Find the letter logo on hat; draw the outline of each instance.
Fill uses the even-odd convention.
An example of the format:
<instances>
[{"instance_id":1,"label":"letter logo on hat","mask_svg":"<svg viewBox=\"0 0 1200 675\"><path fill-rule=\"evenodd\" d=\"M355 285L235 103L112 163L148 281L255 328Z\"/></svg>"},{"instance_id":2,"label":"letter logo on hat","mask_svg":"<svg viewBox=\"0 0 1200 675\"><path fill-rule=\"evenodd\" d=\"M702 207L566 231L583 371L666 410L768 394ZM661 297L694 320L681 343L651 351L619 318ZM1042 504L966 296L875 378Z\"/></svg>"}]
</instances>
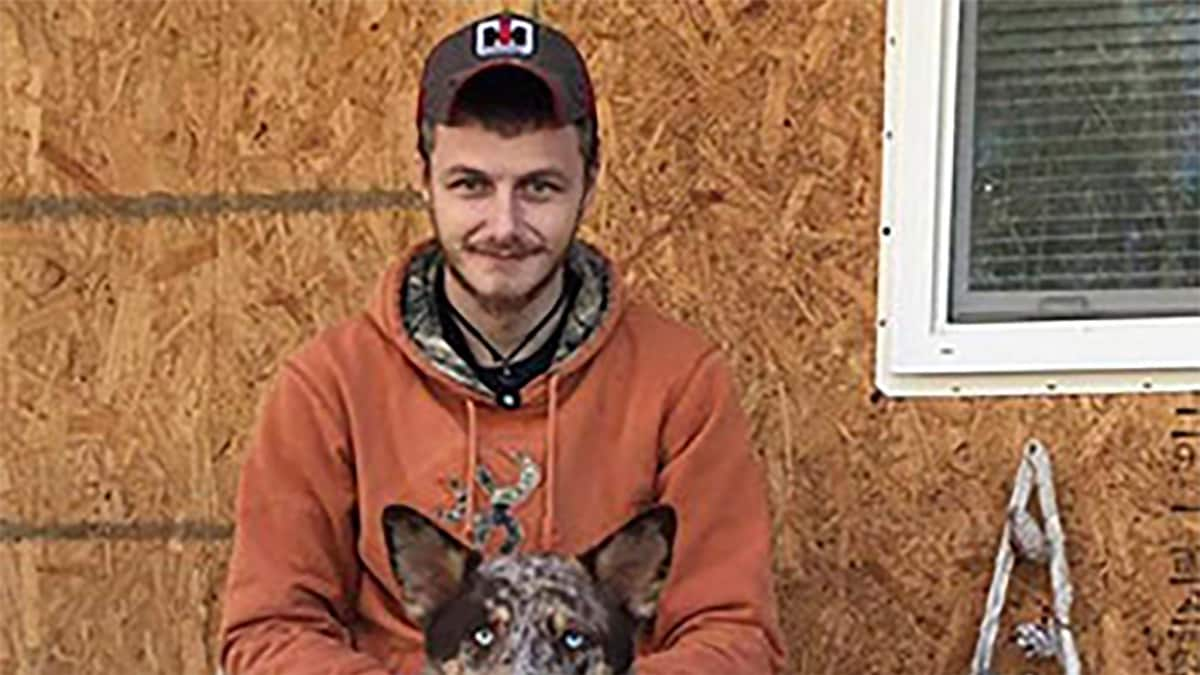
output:
<instances>
[{"instance_id":1,"label":"letter logo on hat","mask_svg":"<svg viewBox=\"0 0 1200 675\"><path fill-rule=\"evenodd\" d=\"M481 58L504 55L531 56L534 52L534 27L530 22L517 18L504 16L477 23L475 30L475 54Z\"/></svg>"}]
</instances>

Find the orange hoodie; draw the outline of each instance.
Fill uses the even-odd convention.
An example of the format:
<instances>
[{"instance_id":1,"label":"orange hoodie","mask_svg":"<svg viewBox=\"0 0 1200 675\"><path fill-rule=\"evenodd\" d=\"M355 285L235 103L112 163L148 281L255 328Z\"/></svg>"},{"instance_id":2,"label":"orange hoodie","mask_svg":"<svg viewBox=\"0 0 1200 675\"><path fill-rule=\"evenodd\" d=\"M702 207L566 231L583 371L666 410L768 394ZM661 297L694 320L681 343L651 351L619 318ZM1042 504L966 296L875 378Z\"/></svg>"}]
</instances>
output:
<instances>
[{"instance_id":1,"label":"orange hoodie","mask_svg":"<svg viewBox=\"0 0 1200 675\"><path fill-rule=\"evenodd\" d=\"M588 244L575 243L568 261L583 280L552 369L524 387L517 410L502 409L442 337L431 291L441 253L428 241L388 269L368 310L324 330L285 360L261 413L241 474L236 507L236 532L223 605L221 663L227 675L415 675L424 665L421 633L403 615L380 524L383 507L399 501L417 507L463 541L491 553L510 547L580 553L655 500L670 502L680 514L675 554L652 633L639 648L638 675L753 675L780 672L784 656L772 586L769 519L764 482L749 445L749 431L729 371L717 349L697 332L626 299L613 264Z\"/></svg>"}]
</instances>

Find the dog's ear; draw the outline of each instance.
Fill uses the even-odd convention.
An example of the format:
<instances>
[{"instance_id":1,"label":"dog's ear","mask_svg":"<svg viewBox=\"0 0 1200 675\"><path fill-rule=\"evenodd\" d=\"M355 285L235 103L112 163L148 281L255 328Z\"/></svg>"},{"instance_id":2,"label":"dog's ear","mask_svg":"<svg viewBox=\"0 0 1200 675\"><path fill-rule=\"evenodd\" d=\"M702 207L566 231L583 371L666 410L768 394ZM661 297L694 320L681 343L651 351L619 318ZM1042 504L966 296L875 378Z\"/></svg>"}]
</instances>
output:
<instances>
[{"instance_id":1,"label":"dog's ear","mask_svg":"<svg viewBox=\"0 0 1200 675\"><path fill-rule=\"evenodd\" d=\"M666 581L670 568L677 524L677 518L673 508L666 504L653 507L634 518L617 531L579 557L580 561L598 583L609 590L637 621L648 621L656 613L658 597Z\"/></svg>"},{"instance_id":2,"label":"dog's ear","mask_svg":"<svg viewBox=\"0 0 1200 675\"><path fill-rule=\"evenodd\" d=\"M390 505L383 510L382 522L391 568L403 591L402 602L410 618L419 625L423 625L434 610L458 594L468 574L480 563L481 557L479 553L461 544L426 517L414 509L401 505Z\"/></svg>"}]
</instances>

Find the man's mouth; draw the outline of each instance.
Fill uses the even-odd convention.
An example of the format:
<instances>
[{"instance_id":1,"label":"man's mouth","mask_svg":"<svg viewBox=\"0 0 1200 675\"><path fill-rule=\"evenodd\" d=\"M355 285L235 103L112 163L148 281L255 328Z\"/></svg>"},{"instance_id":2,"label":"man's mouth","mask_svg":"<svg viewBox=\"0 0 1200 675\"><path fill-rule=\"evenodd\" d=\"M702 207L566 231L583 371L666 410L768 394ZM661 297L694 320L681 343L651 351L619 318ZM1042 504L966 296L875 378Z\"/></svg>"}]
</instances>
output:
<instances>
[{"instance_id":1,"label":"man's mouth","mask_svg":"<svg viewBox=\"0 0 1200 675\"><path fill-rule=\"evenodd\" d=\"M479 250L469 250L472 254L487 258L504 261L520 261L535 255L535 251L501 251Z\"/></svg>"}]
</instances>

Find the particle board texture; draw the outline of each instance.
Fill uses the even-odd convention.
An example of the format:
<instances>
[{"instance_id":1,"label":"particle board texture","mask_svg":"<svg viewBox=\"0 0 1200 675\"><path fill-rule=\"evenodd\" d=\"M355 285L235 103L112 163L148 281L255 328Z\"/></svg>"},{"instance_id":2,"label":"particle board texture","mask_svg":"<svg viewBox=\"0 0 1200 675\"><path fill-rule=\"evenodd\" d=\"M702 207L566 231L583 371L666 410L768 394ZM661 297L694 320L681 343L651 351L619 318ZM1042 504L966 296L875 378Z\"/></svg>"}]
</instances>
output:
<instances>
[{"instance_id":1,"label":"particle board texture","mask_svg":"<svg viewBox=\"0 0 1200 675\"><path fill-rule=\"evenodd\" d=\"M886 398L872 387L886 9L882 0L694 0L388 1L182 0L147 2L15 0L0 9L0 673L212 673L238 469L258 407L282 357L322 327L361 308L383 265L431 231L421 202L413 116L421 56L445 32L490 9L534 11L578 39L594 72L603 139L600 193L581 233L616 258L634 295L703 330L721 345L735 371L769 489L781 614L795 674L965 673L973 651L1013 477L1026 439L1040 438L1052 453L1075 590L1074 627L1086 673L1200 673L1195 622L1200 615L1200 506L1197 395L1077 396L908 400ZM1051 598L1045 572L1023 563L1014 571L1004 625L1045 617ZM998 673L1053 673L1004 641L996 648Z\"/></svg>"}]
</instances>

